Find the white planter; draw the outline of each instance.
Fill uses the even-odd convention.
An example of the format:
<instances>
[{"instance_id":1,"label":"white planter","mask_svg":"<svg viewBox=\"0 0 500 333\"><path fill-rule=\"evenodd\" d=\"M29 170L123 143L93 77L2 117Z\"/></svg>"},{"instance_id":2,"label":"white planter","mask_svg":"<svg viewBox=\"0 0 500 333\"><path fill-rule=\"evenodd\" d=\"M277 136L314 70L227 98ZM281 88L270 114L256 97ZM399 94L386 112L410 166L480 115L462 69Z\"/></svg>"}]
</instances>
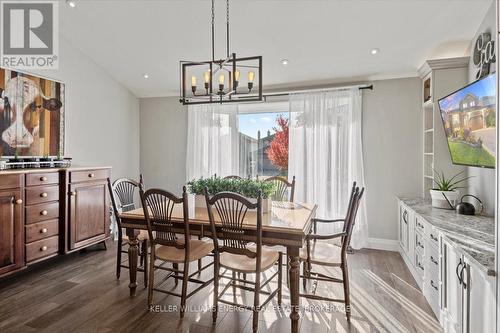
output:
<instances>
[{"instance_id":1,"label":"white planter","mask_svg":"<svg viewBox=\"0 0 500 333\"><path fill-rule=\"evenodd\" d=\"M438 208L444 209L448 209L452 210L456 206L459 194L459 192L457 191L448 191L430 190L430 193L432 201L432 206ZM450 206L450 202L451 204L453 206Z\"/></svg>"}]
</instances>

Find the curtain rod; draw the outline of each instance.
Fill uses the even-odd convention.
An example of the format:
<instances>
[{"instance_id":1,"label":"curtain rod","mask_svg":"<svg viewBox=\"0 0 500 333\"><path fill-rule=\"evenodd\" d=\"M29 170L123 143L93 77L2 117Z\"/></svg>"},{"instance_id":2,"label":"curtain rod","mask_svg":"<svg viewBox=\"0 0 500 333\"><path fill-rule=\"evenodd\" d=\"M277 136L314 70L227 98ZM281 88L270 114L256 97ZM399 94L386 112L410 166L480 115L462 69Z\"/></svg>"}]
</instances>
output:
<instances>
[{"instance_id":1,"label":"curtain rod","mask_svg":"<svg viewBox=\"0 0 500 333\"><path fill-rule=\"evenodd\" d=\"M285 96L289 95L293 93L298 93L317 92L335 90L345 90L355 88L357 88L361 90L373 90L373 84L361 84L357 85L354 85L338 87L322 88L315 89L299 90L295 90L283 91L264 93L263 95L264 97L279 96Z\"/></svg>"}]
</instances>

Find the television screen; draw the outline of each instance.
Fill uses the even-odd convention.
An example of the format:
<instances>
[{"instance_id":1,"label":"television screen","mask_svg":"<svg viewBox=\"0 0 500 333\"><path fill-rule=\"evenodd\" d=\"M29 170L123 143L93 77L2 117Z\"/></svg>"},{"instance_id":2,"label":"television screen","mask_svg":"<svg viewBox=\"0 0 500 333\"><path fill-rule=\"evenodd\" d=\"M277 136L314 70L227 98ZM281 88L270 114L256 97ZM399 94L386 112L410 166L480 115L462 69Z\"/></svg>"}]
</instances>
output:
<instances>
[{"instance_id":1,"label":"television screen","mask_svg":"<svg viewBox=\"0 0 500 333\"><path fill-rule=\"evenodd\" d=\"M455 164L493 168L495 167L496 149L496 136L495 132L496 122L496 96L495 92L496 78L495 74L491 74L439 100L439 106L449 149L453 163Z\"/></svg>"}]
</instances>

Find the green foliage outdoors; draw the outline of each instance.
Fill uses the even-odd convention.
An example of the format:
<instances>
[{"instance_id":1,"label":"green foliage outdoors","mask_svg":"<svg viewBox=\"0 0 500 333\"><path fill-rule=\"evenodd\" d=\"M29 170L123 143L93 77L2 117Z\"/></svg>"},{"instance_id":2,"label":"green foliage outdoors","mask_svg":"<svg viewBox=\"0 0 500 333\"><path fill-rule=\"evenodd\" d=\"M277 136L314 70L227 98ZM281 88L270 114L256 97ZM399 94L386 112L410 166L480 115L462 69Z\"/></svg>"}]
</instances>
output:
<instances>
[{"instance_id":1,"label":"green foliage outdoors","mask_svg":"<svg viewBox=\"0 0 500 333\"><path fill-rule=\"evenodd\" d=\"M455 142L450 140L449 145L451 153L454 163L469 165L477 165L491 167L495 167L495 157L483 148L473 147L467 144L460 142Z\"/></svg>"},{"instance_id":2,"label":"green foliage outdoors","mask_svg":"<svg viewBox=\"0 0 500 333\"><path fill-rule=\"evenodd\" d=\"M228 179L217 177L211 177L209 178L203 178L191 180L187 183L189 192L193 194L204 195L205 186L207 188L210 195L225 191L234 192L249 198L257 198L260 190L262 193L262 198L269 198L275 190L275 186L272 182L268 182L250 179Z\"/></svg>"}]
</instances>

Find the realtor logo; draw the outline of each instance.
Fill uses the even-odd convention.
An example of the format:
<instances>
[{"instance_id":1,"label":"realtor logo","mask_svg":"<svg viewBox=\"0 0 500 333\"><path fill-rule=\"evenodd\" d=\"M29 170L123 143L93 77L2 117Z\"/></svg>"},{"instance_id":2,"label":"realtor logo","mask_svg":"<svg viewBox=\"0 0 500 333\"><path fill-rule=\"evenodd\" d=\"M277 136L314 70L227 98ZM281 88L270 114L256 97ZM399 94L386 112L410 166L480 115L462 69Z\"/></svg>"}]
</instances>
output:
<instances>
[{"instance_id":1,"label":"realtor logo","mask_svg":"<svg viewBox=\"0 0 500 333\"><path fill-rule=\"evenodd\" d=\"M58 69L58 1L34 1L18 0L16 1L0 1L1 6L1 46L0 63L2 67L7 67L15 69Z\"/></svg>"}]
</instances>

